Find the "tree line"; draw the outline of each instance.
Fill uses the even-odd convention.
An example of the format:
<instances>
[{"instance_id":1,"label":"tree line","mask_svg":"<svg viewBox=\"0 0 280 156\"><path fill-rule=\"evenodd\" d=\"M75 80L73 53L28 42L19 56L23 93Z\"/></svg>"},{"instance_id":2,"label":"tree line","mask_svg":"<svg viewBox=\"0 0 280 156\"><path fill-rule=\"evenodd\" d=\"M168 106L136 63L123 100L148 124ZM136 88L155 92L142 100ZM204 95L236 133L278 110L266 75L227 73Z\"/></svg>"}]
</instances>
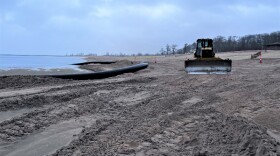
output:
<instances>
[{"instance_id":1,"label":"tree line","mask_svg":"<svg viewBox=\"0 0 280 156\"><path fill-rule=\"evenodd\" d=\"M215 53L216 52L225 52L232 51L251 50L261 50L263 47L263 45L272 44L270 43L280 42L280 31L276 31L278 32L273 32L269 34L268 33L262 34L248 35L240 37L232 36L228 36L230 37L226 38L222 36L218 36L213 39L213 44Z\"/></svg>"},{"instance_id":2,"label":"tree line","mask_svg":"<svg viewBox=\"0 0 280 156\"><path fill-rule=\"evenodd\" d=\"M232 51L253 50L261 50L263 47L263 45L272 44L270 43L280 42L280 31L276 31L276 32L260 34L250 35L240 36L242 37L232 36L226 37L222 36L218 36L214 38L213 37L213 42L214 52L227 52ZM183 48L178 48L177 44L166 44L166 46L160 49L159 52L152 54L147 53L145 54L142 53L130 54L123 53L115 54L106 53L105 56L141 56L146 55L144 56L155 55L171 55L189 53L194 53L196 49L196 42L194 42L190 44L186 43ZM68 54L68 56L97 56L97 54L91 53L86 54L84 53L80 53L76 54Z\"/></svg>"},{"instance_id":3,"label":"tree line","mask_svg":"<svg viewBox=\"0 0 280 156\"><path fill-rule=\"evenodd\" d=\"M227 52L232 51L253 50L259 50L263 48L263 45L272 44L270 43L280 42L280 31L276 31L276 32L260 34L250 35L240 36L242 37L232 36L226 37L222 36L218 36L214 38L213 39L213 44L214 52ZM191 44L186 43L183 48L179 49L176 49L177 45L175 44L171 45L171 47L168 43L165 47L166 48L161 48L159 52L162 55L178 54L189 53L194 53L196 48L196 42L194 42Z\"/></svg>"}]
</instances>

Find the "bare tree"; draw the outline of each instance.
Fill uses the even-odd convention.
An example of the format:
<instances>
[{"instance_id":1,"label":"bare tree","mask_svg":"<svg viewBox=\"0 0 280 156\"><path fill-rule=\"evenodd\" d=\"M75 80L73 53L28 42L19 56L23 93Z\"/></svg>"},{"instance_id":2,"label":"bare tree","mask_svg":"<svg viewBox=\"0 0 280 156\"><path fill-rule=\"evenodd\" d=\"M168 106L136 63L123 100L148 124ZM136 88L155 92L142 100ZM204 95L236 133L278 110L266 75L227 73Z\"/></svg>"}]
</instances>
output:
<instances>
[{"instance_id":1,"label":"bare tree","mask_svg":"<svg viewBox=\"0 0 280 156\"><path fill-rule=\"evenodd\" d=\"M170 46L169 45L168 43L166 46L166 54L168 55L171 50Z\"/></svg>"},{"instance_id":2,"label":"bare tree","mask_svg":"<svg viewBox=\"0 0 280 156\"><path fill-rule=\"evenodd\" d=\"M174 44L173 43L172 48L173 55L175 55L175 53L177 46L178 45Z\"/></svg>"},{"instance_id":3,"label":"bare tree","mask_svg":"<svg viewBox=\"0 0 280 156\"><path fill-rule=\"evenodd\" d=\"M189 53L191 49L191 44L190 46L187 42L184 46L183 51L183 53Z\"/></svg>"},{"instance_id":4,"label":"bare tree","mask_svg":"<svg viewBox=\"0 0 280 156\"><path fill-rule=\"evenodd\" d=\"M165 54L165 52L163 48L160 49L160 54L163 55Z\"/></svg>"}]
</instances>

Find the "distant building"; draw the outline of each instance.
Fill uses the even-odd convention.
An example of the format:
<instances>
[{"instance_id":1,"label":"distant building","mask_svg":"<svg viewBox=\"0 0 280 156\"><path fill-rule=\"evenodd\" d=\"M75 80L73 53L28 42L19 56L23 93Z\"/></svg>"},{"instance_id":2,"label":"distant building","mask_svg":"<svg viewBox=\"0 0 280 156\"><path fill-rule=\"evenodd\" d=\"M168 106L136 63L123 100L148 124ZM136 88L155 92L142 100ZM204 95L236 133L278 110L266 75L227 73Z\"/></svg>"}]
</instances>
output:
<instances>
[{"instance_id":1,"label":"distant building","mask_svg":"<svg viewBox=\"0 0 280 156\"><path fill-rule=\"evenodd\" d=\"M275 42L275 43L263 45L264 50L280 50L280 42Z\"/></svg>"}]
</instances>

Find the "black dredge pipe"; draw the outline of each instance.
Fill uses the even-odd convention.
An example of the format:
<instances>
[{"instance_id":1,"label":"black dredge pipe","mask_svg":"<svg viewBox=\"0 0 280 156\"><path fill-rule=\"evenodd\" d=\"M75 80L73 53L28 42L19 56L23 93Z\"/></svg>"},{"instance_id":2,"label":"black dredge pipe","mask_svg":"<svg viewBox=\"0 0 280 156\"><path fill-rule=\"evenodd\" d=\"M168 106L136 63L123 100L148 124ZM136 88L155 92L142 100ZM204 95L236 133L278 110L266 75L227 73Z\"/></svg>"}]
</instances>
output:
<instances>
[{"instance_id":1,"label":"black dredge pipe","mask_svg":"<svg viewBox=\"0 0 280 156\"><path fill-rule=\"evenodd\" d=\"M116 76L125 73L129 73L138 71L144 69L148 67L148 63L141 63L139 64L138 64L122 68L118 69L111 70L98 72L89 73L73 74L55 75L50 75L48 76L58 78L65 79L81 80L96 79L101 79Z\"/></svg>"},{"instance_id":2,"label":"black dredge pipe","mask_svg":"<svg viewBox=\"0 0 280 156\"><path fill-rule=\"evenodd\" d=\"M116 61L92 61L90 62L86 62L71 64L74 65L81 65L94 64L110 64L118 62Z\"/></svg>"}]
</instances>

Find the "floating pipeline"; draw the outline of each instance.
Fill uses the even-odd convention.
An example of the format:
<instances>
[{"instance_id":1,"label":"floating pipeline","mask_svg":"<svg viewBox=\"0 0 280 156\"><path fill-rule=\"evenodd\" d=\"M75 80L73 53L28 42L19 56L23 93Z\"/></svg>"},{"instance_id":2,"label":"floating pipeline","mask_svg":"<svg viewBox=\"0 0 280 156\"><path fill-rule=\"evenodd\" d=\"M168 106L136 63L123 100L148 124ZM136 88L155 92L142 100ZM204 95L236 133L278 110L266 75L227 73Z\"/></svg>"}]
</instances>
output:
<instances>
[{"instance_id":1,"label":"floating pipeline","mask_svg":"<svg viewBox=\"0 0 280 156\"><path fill-rule=\"evenodd\" d=\"M54 75L44 75L46 76L58 78L65 79L81 80L96 79L101 79L115 76L126 73L130 73L138 71L144 69L148 67L148 63L140 63L138 64L122 68L112 70L97 72L90 73L72 74Z\"/></svg>"},{"instance_id":2,"label":"floating pipeline","mask_svg":"<svg viewBox=\"0 0 280 156\"><path fill-rule=\"evenodd\" d=\"M71 64L74 65L81 65L94 64L112 64L118 62L116 61L92 61L90 62L86 62Z\"/></svg>"}]
</instances>

